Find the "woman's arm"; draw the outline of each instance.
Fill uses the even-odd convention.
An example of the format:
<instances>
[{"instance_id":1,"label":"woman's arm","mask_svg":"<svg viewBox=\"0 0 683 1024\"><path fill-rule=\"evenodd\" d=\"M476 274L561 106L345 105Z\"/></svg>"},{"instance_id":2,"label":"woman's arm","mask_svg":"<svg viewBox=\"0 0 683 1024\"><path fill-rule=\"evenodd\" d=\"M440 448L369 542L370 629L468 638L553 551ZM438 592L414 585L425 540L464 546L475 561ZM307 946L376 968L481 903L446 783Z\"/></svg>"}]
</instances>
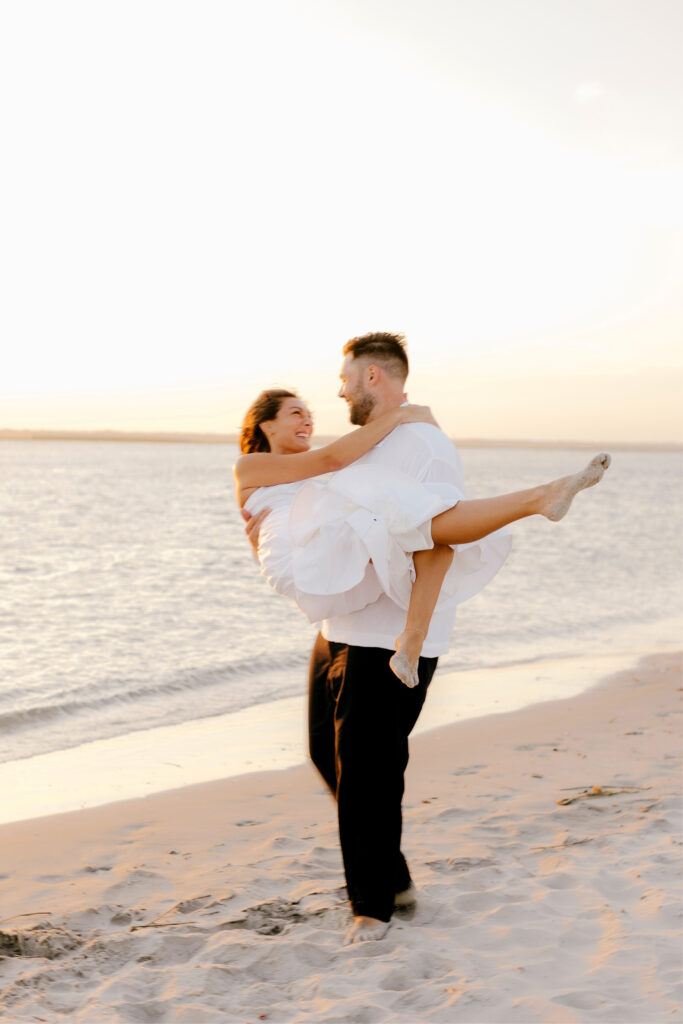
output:
<instances>
[{"instance_id":1,"label":"woman's arm","mask_svg":"<svg viewBox=\"0 0 683 1024\"><path fill-rule=\"evenodd\" d=\"M344 468L365 454L397 426L409 422L419 422L436 423L427 406L405 405L390 410L363 426L345 435L320 449L288 455L276 455L269 453L251 453L240 456L233 467L237 490L298 481Z\"/></svg>"}]
</instances>

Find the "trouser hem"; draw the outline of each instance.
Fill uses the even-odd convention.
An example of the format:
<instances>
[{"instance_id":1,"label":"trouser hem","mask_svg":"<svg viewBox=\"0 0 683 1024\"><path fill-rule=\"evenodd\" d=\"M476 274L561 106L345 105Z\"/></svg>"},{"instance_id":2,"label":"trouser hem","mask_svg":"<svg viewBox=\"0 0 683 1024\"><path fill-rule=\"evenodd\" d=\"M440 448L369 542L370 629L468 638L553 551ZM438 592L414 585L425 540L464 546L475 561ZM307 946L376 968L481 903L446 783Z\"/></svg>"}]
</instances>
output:
<instances>
[{"instance_id":1,"label":"trouser hem","mask_svg":"<svg viewBox=\"0 0 683 1024\"><path fill-rule=\"evenodd\" d=\"M393 909L388 914L384 911L377 908L372 905L365 902L359 903L352 903L352 912L354 917L367 917L387 923L391 920Z\"/></svg>"}]
</instances>

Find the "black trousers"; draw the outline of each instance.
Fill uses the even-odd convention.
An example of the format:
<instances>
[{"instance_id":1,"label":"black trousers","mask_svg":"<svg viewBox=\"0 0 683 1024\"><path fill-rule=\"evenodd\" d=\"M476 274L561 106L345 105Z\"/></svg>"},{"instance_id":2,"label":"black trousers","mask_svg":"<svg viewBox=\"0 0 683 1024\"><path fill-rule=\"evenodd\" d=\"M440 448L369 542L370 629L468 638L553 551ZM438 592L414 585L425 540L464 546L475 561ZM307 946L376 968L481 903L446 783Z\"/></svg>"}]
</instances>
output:
<instances>
[{"instance_id":1,"label":"black trousers","mask_svg":"<svg viewBox=\"0 0 683 1024\"><path fill-rule=\"evenodd\" d=\"M409 887L411 880L408 866L400 848L405 768L408 762L408 737L418 718L438 659L420 658L418 686L410 690L392 672L388 665L392 652L382 648L368 648L328 642L319 634L311 654L309 688L309 738L311 758L337 801L340 839L349 898L354 913L388 922L393 911L395 894Z\"/></svg>"}]
</instances>

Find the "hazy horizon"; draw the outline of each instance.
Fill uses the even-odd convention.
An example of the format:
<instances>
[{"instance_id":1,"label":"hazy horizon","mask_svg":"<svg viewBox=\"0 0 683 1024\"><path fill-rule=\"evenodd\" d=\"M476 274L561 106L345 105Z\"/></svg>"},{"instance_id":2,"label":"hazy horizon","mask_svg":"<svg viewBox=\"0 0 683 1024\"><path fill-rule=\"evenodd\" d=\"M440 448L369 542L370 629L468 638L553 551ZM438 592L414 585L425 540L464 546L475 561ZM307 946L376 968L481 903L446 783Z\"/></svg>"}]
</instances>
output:
<instances>
[{"instance_id":1,"label":"hazy horizon","mask_svg":"<svg viewBox=\"0 0 683 1024\"><path fill-rule=\"evenodd\" d=\"M79 440L116 442L137 441L180 443L202 443L239 444L239 435L235 433L183 432L166 431L121 431L116 429L86 430L41 430L29 428L0 428L0 441L23 440ZM574 438L554 439L475 437L456 437L451 435L451 440L463 447L577 448L596 449L607 444L618 450L683 451L683 442L670 442L606 441L602 439L587 441ZM313 440L319 443L328 443L341 435L335 434L315 434Z\"/></svg>"}]
</instances>

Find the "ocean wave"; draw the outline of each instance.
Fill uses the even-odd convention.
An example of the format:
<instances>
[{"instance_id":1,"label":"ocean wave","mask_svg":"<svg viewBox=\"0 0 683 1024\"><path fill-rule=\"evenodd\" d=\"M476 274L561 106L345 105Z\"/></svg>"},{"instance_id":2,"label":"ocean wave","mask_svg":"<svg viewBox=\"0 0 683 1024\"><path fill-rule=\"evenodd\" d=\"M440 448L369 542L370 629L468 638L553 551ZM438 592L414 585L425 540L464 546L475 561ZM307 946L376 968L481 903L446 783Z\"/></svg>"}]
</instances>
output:
<instances>
[{"instance_id":1,"label":"ocean wave","mask_svg":"<svg viewBox=\"0 0 683 1024\"><path fill-rule=\"evenodd\" d=\"M147 700L185 692L197 691L247 677L299 669L307 663L308 655L303 654L263 655L230 663L217 667L186 671L182 677L168 679L112 693L74 698L73 691L63 695L61 700L0 712L0 735L6 738L17 731L52 722L66 716L95 711L118 706L131 706ZM82 691L102 690L108 684L105 680L78 688ZM232 689L231 694L233 699L231 707L225 710L240 710L235 704L240 691ZM242 706L257 703L251 693L249 698L236 702Z\"/></svg>"}]
</instances>

